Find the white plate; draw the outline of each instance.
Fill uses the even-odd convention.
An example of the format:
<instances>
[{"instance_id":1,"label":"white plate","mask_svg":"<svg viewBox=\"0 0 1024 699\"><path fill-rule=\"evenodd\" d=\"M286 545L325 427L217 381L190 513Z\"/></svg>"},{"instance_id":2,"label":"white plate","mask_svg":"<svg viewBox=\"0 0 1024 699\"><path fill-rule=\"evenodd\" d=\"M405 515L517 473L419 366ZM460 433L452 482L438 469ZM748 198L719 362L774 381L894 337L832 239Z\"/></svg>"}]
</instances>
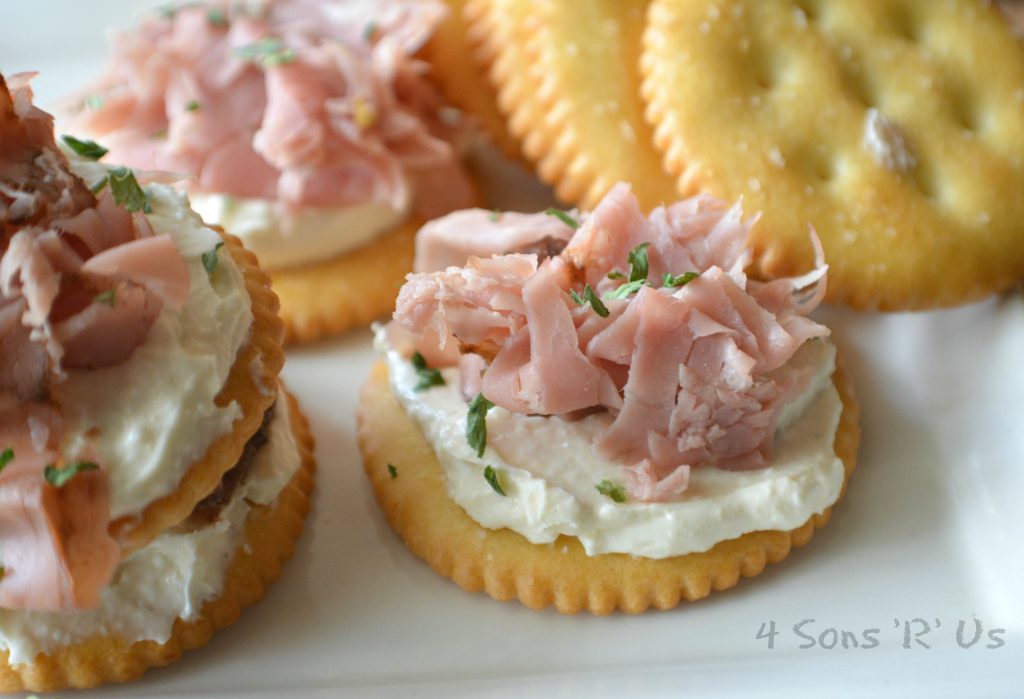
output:
<instances>
[{"instance_id":1,"label":"white plate","mask_svg":"<svg viewBox=\"0 0 1024 699\"><path fill-rule=\"evenodd\" d=\"M945 312L880 316L827 308L821 314L834 330L862 397L865 438L847 499L808 547L734 589L671 612L601 618L540 613L462 591L407 552L379 514L359 464L353 416L357 391L374 359L368 331L308 349L290 350L285 377L309 414L318 443L319 488L308 530L281 581L234 626L219 633L209 645L127 687L102 689L96 697L336 697L461 696L656 697L689 694L708 697L883 696L971 697L1024 695L1024 604L1020 588L1024 575L1024 468L1024 295ZM4 4L0 21L0 70L44 70L35 87L44 106L83 84L101 66L106 26L127 26L141 2L39 0ZM831 643L831 629L851 631L863 645L865 629L878 629L874 648L808 648L792 627L809 618L800 631ZM931 647L904 647L904 625L918 617L934 628L921 638ZM956 643L960 619L969 641L979 620L985 637L967 650ZM774 648L755 636L775 622ZM1003 629L1001 648L987 649L991 629Z\"/></svg>"}]
</instances>

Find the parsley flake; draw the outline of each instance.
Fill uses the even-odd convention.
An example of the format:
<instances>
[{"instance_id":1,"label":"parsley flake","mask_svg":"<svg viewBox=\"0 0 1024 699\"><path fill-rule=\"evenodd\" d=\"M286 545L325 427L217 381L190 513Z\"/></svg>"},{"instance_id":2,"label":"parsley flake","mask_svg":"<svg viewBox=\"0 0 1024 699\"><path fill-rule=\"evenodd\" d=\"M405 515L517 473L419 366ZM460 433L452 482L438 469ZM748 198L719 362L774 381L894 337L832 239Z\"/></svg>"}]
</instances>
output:
<instances>
[{"instance_id":1,"label":"parsley flake","mask_svg":"<svg viewBox=\"0 0 1024 699\"><path fill-rule=\"evenodd\" d=\"M500 220L502 213L500 210L492 210L488 215L488 220L492 222L497 222Z\"/></svg>"},{"instance_id":2,"label":"parsley flake","mask_svg":"<svg viewBox=\"0 0 1024 699\"><path fill-rule=\"evenodd\" d=\"M0 472L14 459L14 452L12 448L9 447L0 452Z\"/></svg>"},{"instance_id":3,"label":"parsley flake","mask_svg":"<svg viewBox=\"0 0 1024 699\"><path fill-rule=\"evenodd\" d=\"M395 480L397 477L397 468L393 464L389 463L387 465L387 469L390 479Z\"/></svg>"},{"instance_id":4,"label":"parsley flake","mask_svg":"<svg viewBox=\"0 0 1024 699\"><path fill-rule=\"evenodd\" d=\"M91 191L94 195L98 195L108 184L108 177L104 177L92 185Z\"/></svg>"},{"instance_id":5,"label":"parsley flake","mask_svg":"<svg viewBox=\"0 0 1024 699\"><path fill-rule=\"evenodd\" d=\"M207 19L210 24L216 26L223 26L227 25L227 19L223 11L219 8L211 8L207 14Z\"/></svg>"},{"instance_id":6,"label":"parsley flake","mask_svg":"<svg viewBox=\"0 0 1024 699\"><path fill-rule=\"evenodd\" d=\"M642 281L647 280L649 269L649 263L647 251L650 243L642 243L631 250L628 254L628 261L631 267L629 278L629 282Z\"/></svg>"},{"instance_id":7,"label":"parsley flake","mask_svg":"<svg viewBox=\"0 0 1024 699\"><path fill-rule=\"evenodd\" d=\"M627 298L629 296L637 292L646 284L646 280L642 279L625 283L613 290L604 293L603 296L606 300Z\"/></svg>"},{"instance_id":8,"label":"parsley flake","mask_svg":"<svg viewBox=\"0 0 1024 699\"><path fill-rule=\"evenodd\" d=\"M410 360L420 380L413 390L419 392L437 386L442 386L446 383L439 369L435 368L430 368L422 354L417 351L412 354Z\"/></svg>"},{"instance_id":9,"label":"parsley flake","mask_svg":"<svg viewBox=\"0 0 1024 699\"><path fill-rule=\"evenodd\" d=\"M100 293L93 298L96 303L103 303L113 307L115 304L115 287Z\"/></svg>"},{"instance_id":10,"label":"parsley flake","mask_svg":"<svg viewBox=\"0 0 1024 699\"><path fill-rule=\"evenodd\" d=\"M494 407L493 403L484 397L482 393L478 393L469 404L466 425L466 436L468 444L475 449L478 457L482 457L486 447L487 436L486 421L486 415L490 408Z\"/></svg>"},{"instance_id":11,"label":"parsley flake","mask_svg":"<svg viewBox=\"0 0 1024 699\"><path fill-rule=\"evenodd\" d=\"M484 468L484 477L487 482L496 493L504 497L508 496L501 484L499 477L499 472L494 468L489 465Z\"/></svg>"},{"instance_id":12,"label":"parsley flake","mask_svg":"<svg viewBox=\"0 0 1024 699\"><path fill-rule=\"evenodd\" d=\"M109 171L107 178L116 204L123 205L128 212L142 211L149 214L152 210L149 192L142 189L138 183L132 170L124 167L119 167Z\"/></svg>"},{"instance_id":13,"label":"parsley flake","mask_svg":"<svg viewBox=\"0 0 1024 699\"><path fill-rule=\"evenodd\" d=\"M80 472L99 469L99 467L97 463L86 461L77 462L71 463L63 467L57 467L52 464L46 466L43 473L45 481L54 487L61 488Z\"/></svg>"},{"instance_id":14,"label":"parsley flake","mask_svg":"<svg viewBox=\"0 0 1024 699\"><path fill-rule=\"evenodd\" d=\"M556 208L552 207L543 212L547 215L554 216L574 230L579 228L580 224L566 212Z\"/></svg>"},{"instance_id":15,"label":"parsley flake","mask_svg":"<svg viewBox=\"0 0 1024 699\"><path fill-rule=\"evenodd\" d=\"M691 271L674 277L671 273L666 272L663 276L663 287L674 288L682 287L700 276L700 273Z\"/></svg>"},{"instance_id":16,"label":"parsley flake","mask_svg":"<svg viewBox=\"0 0 1024 699\"><path fill-rule=\"evenodd\" d=\"M582 296L573 290L569 291L570 296L577 305L582 306L589 303L594 312L601 317L608 317L610 313L608 309L594 292L588 282L585 286Z\"/></svg>"},{"instance_id":17,"label":"parsley flake","mask_svg":"<svg viewBox=\"0 0 1024 699\"><path fill-rule=\"evenodd\" d=\"M62 140L70 149L78 155L93 161L98 160L108 152L108 149L91 140L81 140L69 135L63 135Z\"/></svg>"},{"instance_id":18,"label":"parsley flake","mask_svg":"<svg viewBox=\"0 0 1024 699\"><path fill-rule=\"evenodd\" d=\"M595 487L600 494L605 496L617 503L625 503L627 499L624 487L606 479L599 482Z\"/></svg>"},{"instance_id":19,"label":"parsley flake","mask_svg":"<svg viewBox=\"0 0 1024 699\"><path fill-rule=\"evenodd\" d=\"M99 94L90 94L85 99L85 105L90 109L95 111L100 109L104 106L105 100L103 96Z\"/></svg>"},{"instance_id":20,"label":"parsley flake","mask_svg":"<svg viewBox=\"0 0 1024 699\"><path fill-rule=\"evenodd\" d=\"M626 276L621 272L617 270L613 270L607 273L606 278L613 280L619 280L626 279Z\"/></svg>"},{"instance_id":21,"label":"parsley flake","mask_svg":"<svg viewBox=\"0 0 1024 699\"><path fill-rule=\"evenodd\" d=\"M186 103L185 108L185 112L193 112L198 110L202 107L198 100L193 99Z\"/></svg>"},{"instance_id":22,"label":"parsley flake","mask_svg":"<svg viewBox=\"0 0 1024 699\"><path fill-rule=\"evenodd\" d=\"M260 64L264 67L271 67L293 62L296 58L295 51L286 47L278 37L265 37L253 43L232 49L232 55L241 60Z\"/></svg>"},{"instance_id":23,"label":"parsley flake","mask_svg":"<svg viewBox=\"0 0 1024 699\"><path fill-rule=\"evenodd\" d=\"M202 265L210 278L215 272L218 265L218 250L225 244L222 242L218 242L212 249L206 252L202 253L201 257Z\"/></svg>"}]
</instances>

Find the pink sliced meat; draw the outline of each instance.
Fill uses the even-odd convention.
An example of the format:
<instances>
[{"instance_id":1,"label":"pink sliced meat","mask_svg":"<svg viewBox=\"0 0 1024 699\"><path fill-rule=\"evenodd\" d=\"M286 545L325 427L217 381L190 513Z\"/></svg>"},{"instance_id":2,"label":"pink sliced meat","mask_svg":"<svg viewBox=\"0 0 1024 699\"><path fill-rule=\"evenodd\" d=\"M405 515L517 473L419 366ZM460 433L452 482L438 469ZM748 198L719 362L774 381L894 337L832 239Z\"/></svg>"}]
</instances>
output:
<instances>
[{"instance_id":1,"label":"pink sliced meat","mask_svg":"<svg viewBox=\"0 0 1024 699\"><path fill-rule=\"evenodd\" d=\"M517 413L569 417L581 410L606 410L613 419L597 438L596 447L604 457L627 465L631 497L639 501L664 501L679 497L688 487L691 468L710 465L733 470L763 467L770 456L779 412L809 385L811 370L793 368L789 361L806 341L828 335L828 330L805 317L821 299L826 270L820 248L816 268L803 276L764 283L748 281L743 269L750 259L745 243L756 217L744 221L739 204L729 208L708 197L694 197L644 216L627 185L616 185L591 213L579 215L581 225L557 256L498 254L484 261L472 255L465 267L436 268L467 252L498 252L550 224L546 215L516 216L506 231L477 211L451 215L428 225L417 265L423 271L410 276L399 297L393 323L412 333L420 347L453 336L462 351L476 354L475 371L484 363L482 393L497 405ZM647 276L643 279L641 250L646 252ZM684 284L679 279L686 272L699 273ZM629 287L630 273L642 278Z\"/></svg>"},{"instance_id":2,"label":"pink sliced meat","mask_svg":"<svg viewBox=\"0 0 1024 699\"><path fill-rule=\"evenodd\" d=\"M535 215L510 212L499 213L480 209L470 209L449 214L425 224L416 235L415 272L430 272L443 270L451 266L464 266L469 256L488 257L515 252L525 253L551 251L546 257L559 254L574 232L572 228L554 216L539 217Z\"/></svg>"},{"instance_id":3,"label":"pink sliced meat","mask_svg":"<svg viewBox=\"0 0 1024 699\"><path fill-rule=\"evenodd\" d=\"M97 276L114 281L128 281L153 293L164 303L175 309L180 309L188 298L189 288L189 271L169 235L159 235L153 237L143 238L105 250L86 261L81 268L82 273Z\"/></svg>"},{"instance_id":4,"label":"pink sliced meat","mask_svg":"<svg viewBox=\"0 0 1024 699\"><path fill-rule=\"evenodd\" d=\"M48 484L43 477L44 466L57 463L55 445L61 429L59 412L45 404L28 403L13 407L0 407L0 443L14 452L14 458L0 473L0 539L3 543L4 574L0 580L0 607L41 611L67 611L92 608L99 604L101 590L107 584L120 556L119 548L106 531L110 515L110 499L107 473L101 470L81 472L60 488Z\"/></svg>"},{"instance_id":5,"label":"pink sliced meat","mask_svg":"<svg viewBox=\"0 0 1024 699\"><path fill-rule=\"evenodd\" d=\"M195 191L277 201L286 216L302 207L342 207L374 200L427 217L470 205L475 195L471 182L460 164L455 144L465 129L426 77L427 65L414 57L449 10L439 0L278 0L257 11L245 4L213 1L185 4L162 16L153 15L128 32L115 35L108 70L78 103L71 128L96 138L110 148L108 160L147 170L164 169L193 174Z\"/></svg>"}]
</instances>

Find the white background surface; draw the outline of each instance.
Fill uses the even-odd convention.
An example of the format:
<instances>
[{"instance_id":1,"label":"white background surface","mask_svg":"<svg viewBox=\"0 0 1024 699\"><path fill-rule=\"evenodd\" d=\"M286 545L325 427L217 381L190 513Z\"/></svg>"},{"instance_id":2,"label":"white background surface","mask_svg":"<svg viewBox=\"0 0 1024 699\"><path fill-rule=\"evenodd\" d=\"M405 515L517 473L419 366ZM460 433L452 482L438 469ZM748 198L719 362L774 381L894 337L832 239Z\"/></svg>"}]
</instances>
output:
<instances>
[{"instance_id":1,"label":"white background surface","mask_svg":"<svg viewBox=\"0 0 1024 699\"><path fill-rule=\"evenodd\" d=\"M142 697L396 697L400 696L705 697L881 696L1024 697L1024 545L1024 468L1024 293L966 308L930 314L864 315L836 309L823 309L856 380L864 411L864 443L846 500L809 545L753 580L699 603L636 617L563 617L463 592L407 552L377 510L360 467L353 417L357 391L374 359L368 330L310 348L291 350L284 376L303 404L318 440L319 486L308 530L282 580L234 626L219 633L209 645L129 686L108 688L79 696ZM36 85L39 103L48 106L95 75L102 62L106 26L126 26L146 2L4 1L0 5L0 71L42 70ZM877 627L878 648L801 649L791 627L804 619L815 619L803 628L815 635L831 627L856 632ZM962 618L972 631L975 617L988 629L1005 628L1000 649L958 648L955 627ZM902 623L917 617L942 624L923 638L932 648L903 647ZM774 650L755 637L763 622L778 624Z\"/></svg>"}]
</instances>

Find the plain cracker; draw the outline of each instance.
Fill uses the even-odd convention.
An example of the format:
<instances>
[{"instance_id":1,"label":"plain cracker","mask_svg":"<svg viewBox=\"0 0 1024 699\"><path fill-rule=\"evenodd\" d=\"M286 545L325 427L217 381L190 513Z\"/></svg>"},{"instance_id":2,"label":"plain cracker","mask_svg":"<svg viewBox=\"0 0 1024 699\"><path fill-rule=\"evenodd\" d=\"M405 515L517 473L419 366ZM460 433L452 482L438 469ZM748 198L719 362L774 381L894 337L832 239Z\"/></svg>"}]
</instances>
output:
<instances>
[{"instance_id":1,"label":"plain cracker","mask_svg":"<svg viewBox=\"0 0 1024 699\"><path fill-rule=\"evenodd\" d=\"M110 682L124 682L136 679L151 667L165 665L179 658L183 652L199 647L208 642L216 630L234 623L238 619L242 609L259 601L268 586L279 578L285 561L290 558L308 512L315 468L312 437L305 419L292 396L287 395L293 434L301 456L301 467L281 492L273 506L254 506L245 520L246 535L235 554L226 574L224 588L220 596L205 603L197 618L190 621L176 619L170 638L164 643L145 641L130 643L115 636L97 636L49 655L41 653L32 663L11 666L6 663L7 651L0 651L0 692L24 691L49 692L66 687L87 688Z\"/></svg>"},{"instance_id":2,"label":"plain cracker","mask_svg":"<svg viewBox=\"0 0 1024 699\"><path fill-rule=\"evenodd\" d=\"M959 304L1008 287L1024 273L1024 50L995 9L974 0L882 0L878 2L723 0L652 0L642 62L648 119L656 125L655 138L684 195L705 189L729 201L743 196L746 208L765 212L752 237L761 276L789 275L808 269L814 261L807 226L812 223L823 241L829 268L829 299L862 308L916 309ZM917 164L904 174L881 165L864 143L868 110L873 108L901 129Z\"/></svg>"},{"instance_id":3,"label":"plain cracker","mask_svg":"<svg viewBox=\"0 0 1024 699\"><path fill-rule=\"evenodd\" d=\"M387 315L393 310L398 291L407 274L412 271L416 233L423 222L418 220L410 220L359 248L323 262L272 272L273 287L281 302L281 316L285 322L285 343L303 343L342 333L351 328L368 324Z\"/></svg>"},{"instance_id":4,"label":"plain cracker","mask_svg":"<svg viewBox=\"0 0 1024 699\"><path fill-rule=\"evenodd\" d=\"M449 10L448 15L432 36L424 51L424 56L432 67L432 74L448 101L473 117L494 143L509 157L519 158L519 144L507 131L504 118L498 108L496 94L486 76L472 56L472 50L467 39L463 11L466 0L445 0Z\"/></svg>"},{"instance_id":5,"label":"plain cracker","mask_svg":"<svg viewBox=\"0 0 1024 699\"><path fill-rule=\"evenodd\" d=\"M438 574L450 578L469 592L482 590L499 601L517 599L530 608L541 609L551 605L564 614L587 610L600 615L617 610L638 614L653 606L662 610L674 607L683 599L692 601L735 585L741 576L756 577L768 563L783 560L794 546L806 545L815 529L828 522L831 507L792 531L758 531L718 544L707 552L663 559L649 559L620 554L587 556L577 538L562 536L550 545L535 545L509 529L488 530L475 522L449 496L444 472L419 428L396 401L389 387L386 363L377 363L362 391L357 413L359 442L365 468L378 501L392 527L399 533L413 553L427 561ZM854 468L859 439L859 410L850 385L838 369L834 381L844 405L834 446L846 469L843 491Z\"/></svg>"},{"instance_id":6,"label":"plain cracker","mask_svg":"<svg viewBox=\"0 0 1024 699\"><path fill-rule=\"evenodd\" d=\"M504 101L502 105L511 106L510 123L515 125L515 135L523 140L525 155L536 163L539 178L554 186L559 199L591 210L617 182L628 181L645 211L677 199L674 178L663 171L661 155L653 145L653 132L644 119L644 104L638 92L641 39L648 0L600 0L584 4L547 0L541 3L519 0L519 4L529 8L533 29L527 33L525 48L504 46L500 53L510 53L501 64L507 68L492 73L502 92L515 92L517 98ZM514 7L514 3L495 3L495 10L505 22L514 22L523 10L500 12L500 8ZM506 80L518 83L523 75L531 76L529 90L505 86Z\"/></svg>"}]
</instances>

